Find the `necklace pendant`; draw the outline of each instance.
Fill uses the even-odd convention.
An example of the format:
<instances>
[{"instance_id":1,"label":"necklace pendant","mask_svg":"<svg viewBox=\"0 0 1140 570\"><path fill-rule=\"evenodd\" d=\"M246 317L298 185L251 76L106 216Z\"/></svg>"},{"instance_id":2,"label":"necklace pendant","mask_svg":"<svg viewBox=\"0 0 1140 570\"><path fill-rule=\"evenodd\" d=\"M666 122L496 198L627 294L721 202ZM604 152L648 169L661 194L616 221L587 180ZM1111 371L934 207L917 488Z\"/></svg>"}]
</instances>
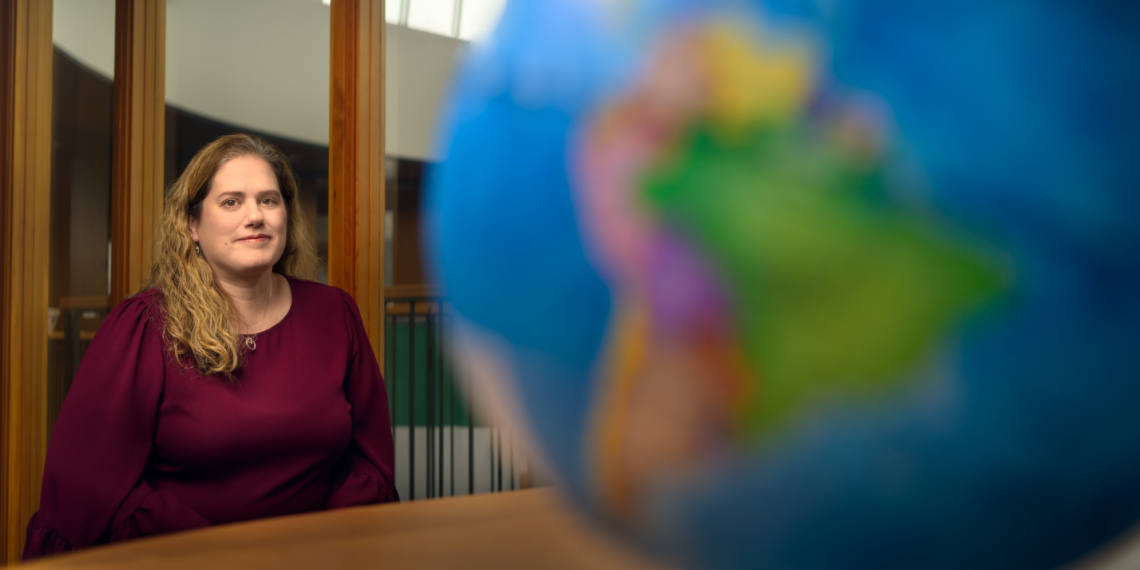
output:
<instances>
[{"instance_id":1,"label":"necklace pendant","mask_svg":"<svg viewBox=\"0 0 1140 570\"><path fill-rule=\"evenodd\" d=\"M256 344L256 337L251 335L252 336L245 336L244 343L247 349L252 352L252 351L256 350L257 345Z\"/></svg>"}]
</instances>

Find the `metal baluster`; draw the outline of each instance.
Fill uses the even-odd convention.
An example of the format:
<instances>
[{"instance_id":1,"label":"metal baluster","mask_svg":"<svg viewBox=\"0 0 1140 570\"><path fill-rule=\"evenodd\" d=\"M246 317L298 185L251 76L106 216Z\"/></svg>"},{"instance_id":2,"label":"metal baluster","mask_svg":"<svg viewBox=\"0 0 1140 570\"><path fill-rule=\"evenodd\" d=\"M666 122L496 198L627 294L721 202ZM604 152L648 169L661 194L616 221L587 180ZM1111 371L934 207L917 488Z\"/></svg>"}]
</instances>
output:
<instances>
[{"instance_id":1,"label":"metal baluster","mask_svg":"<svg viewBox=\"0 0 1140 570\"><path fill-rule=\"evenodd\" d=\"M473 481L474 466L473 457L474 452L473 439L474 426L473 417L473 411L469 403L469 398L464 401L467 416L468 438L468 495L474 494Z\"/></svg>"},{"instance_id":2,"label":"metal baluster","mask_svg":"<svg viewBox=\"0 0 1140 570\"><path fill-rule=\"evenodd\" d=\"M455 392L456 386L450 360L445 353L443 360L443 364L447 373L447 381L449 397L449 405L448 409L450 440L449 450L450 458L449 464L450 470L450 495L455 496ZM443 307L441 298L440 302L441 314L441 337L443 341L443 346L446 350L447 344L447 337L443 330L446 318L446 315L442 312Z\"/></svg>"},{"instance_id":3,"label":"metal baluster","mask_svg":"<svg viewBox=\"0 0 1140 570\"><path fill-rule=\"evenodd\" d=\"M435 308L435 315L436 323L435 330L436 336L434 340L437 377L437 398L436 402L437 410L437 418L439 425L437 432L436 462L438 474L437 479L437 496L443 496L443 434L444 430L443 419L443 367L441 357L441 344L439 320L439 301L437 297Z\"/></svg>"},{"instance_id":4,"label":"metal baluster","mask_svg":"<svg viewBox=\"0 0 1140 570\"><path fill-rule=\"evenodd\" d=\"M409 480L409 500L415 500L415 372L415 330L414 323L415 301L411 300L409 304L408 330L409 338L409 392Z\"/></svg>"},{"instance_id":5,"label":"metal baluster","mask_svg":"<svg viewBox=\"0 0 1140 570\"><path fill-rule=\"evenodd\" d=\"M395 332L392 326L392 317L388 314L389 302L385 304L385 384L389 391L389 414L394 426L396 413L395 412L397 389L395 380L396 376L395 372L396 363L394 359Z\"/></svg>"},{"instance_id":6,"label":"metal baluster","mask_svg":"<svg viewBox=\"0 0 1140 570\"><path fill-rule=\"evenodd\" d=\"M425 447L426 451L425 464L425 481L426 485L425 496L430 498L434 496L434 430L435 422L433 401L435 397L434 390L434 362L432 358L432 343L433 339L430 309L430 304L426 299L424 303L425 309L425 380L426 398L425 403L426 411Z\"/></svg>"},{"instance_id":7,"label":"metal baluster","mask_svg":"<svg viewBox=\"0 0 1140 570\"><path fill-rule=\"evenodd\" d=\"M390 420L392 420L393 438L397 427L398 386L397 349L396 345L398 338L398 322L390 313L392 302L388 300L385 304L385 337L386 341L385 350L385 367L388 371L387 384L391 392L389 403ZM400 458L396 458L397 464Z\"/></svg>"}]
</instances>

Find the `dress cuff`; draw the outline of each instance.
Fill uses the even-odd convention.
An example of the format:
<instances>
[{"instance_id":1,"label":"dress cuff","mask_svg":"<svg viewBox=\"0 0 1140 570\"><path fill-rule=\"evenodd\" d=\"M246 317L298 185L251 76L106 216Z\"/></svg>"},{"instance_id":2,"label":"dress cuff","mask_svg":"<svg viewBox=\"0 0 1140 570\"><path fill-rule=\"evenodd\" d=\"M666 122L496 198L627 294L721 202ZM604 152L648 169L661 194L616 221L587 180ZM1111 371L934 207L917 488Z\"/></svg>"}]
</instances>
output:
<instances>
[{"instance_id":1,"label":"dress cuff","mask_svg":"<svg viewBox=\"0 0 1140 570\"><path fill-rule=\"evenodd\" d=\"M50 554L65 552L75 549L73 545L52 528L40 525L38 521L38 513L32 517L28 525L22 560L27 561Z\"/></svg>"},{"instance_id":2,"label":"dress cuff","mask_svg":"<svg viewBox=\"0 0 1140 570\"><path fill-rule=\"evenodd\" d=\"M356 470L351 472L341 484L334 490L329 499L328 508L332 509L390 502L399 502L400 498L393 484L369 472Z\"/></svg>"}]
</instances>

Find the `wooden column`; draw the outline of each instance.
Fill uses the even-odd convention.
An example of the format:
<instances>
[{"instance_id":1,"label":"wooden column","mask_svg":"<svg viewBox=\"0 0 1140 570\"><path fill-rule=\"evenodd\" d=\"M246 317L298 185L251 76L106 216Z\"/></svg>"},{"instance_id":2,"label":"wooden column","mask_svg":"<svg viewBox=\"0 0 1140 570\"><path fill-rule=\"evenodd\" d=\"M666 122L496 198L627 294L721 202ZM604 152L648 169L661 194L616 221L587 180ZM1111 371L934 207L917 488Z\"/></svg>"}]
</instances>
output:
<instances>
[{"instance_id":1,"label":"wooden column","mask_svg":"<svg viewBox=\"0 0 1140 570\"><path fill-rule=\"evenodd\" d=\"M46 352L50 222L52 110L52 6L50 0L0 0L0 72L2 87L0 115L0 309L0 464L0 526L0 561L16 562L22 551L25 526L38 505L40 483L46 439Z\"/></svg>"},{"instance_id":2,"label":"wooden column","mask_svg":"<svg viewBox=\"0 0 1140 570\"><path fill-rule=\"evenodd\" d=\"M384 136L384 0L333 0L331 4L331 40L329 206L329 281L353 295L361 311L375 354L383 370L384 346L383 310L384 306L384 169L385 159Z\"/></svg>"},{"instance_id":3,"label":"wooden column","mask_svg":"<svg viewBox=\"0 0 1140 570\"><path fill-rule=\"evenodd\" d=\"M164 198L163 178L165 133L164 114L165 0L116 0L114 111L114 138L112 180L112 219L111 300L112 305L138 291L148 275L153 258L154 237Z\"/></svg>"}]
</instances>

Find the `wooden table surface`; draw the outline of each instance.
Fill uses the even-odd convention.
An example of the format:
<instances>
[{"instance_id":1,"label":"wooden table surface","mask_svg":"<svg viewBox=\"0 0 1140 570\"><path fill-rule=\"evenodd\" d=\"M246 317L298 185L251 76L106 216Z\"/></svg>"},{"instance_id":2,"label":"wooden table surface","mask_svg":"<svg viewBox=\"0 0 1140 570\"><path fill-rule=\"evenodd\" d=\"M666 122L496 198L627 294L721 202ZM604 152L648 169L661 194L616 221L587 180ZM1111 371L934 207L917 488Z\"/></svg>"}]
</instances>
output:
<instances>
[{"instance_id":1,"label":"wooden table surface","mask_svg":"<svg viewBox=\"0 0 1140 570\"><path fill-rule=\"evenodd\" d=\"M525 568L586 569L620 568L658 570L666 567L643 557L589 526L581 516L568 508L553 488L520 491L355 508L242 523L94 548L75 553L47 558L17 568L46 570L55 568L114 569L136 567L168 569L359 568Z\"/></svg>"}]
</instances>

